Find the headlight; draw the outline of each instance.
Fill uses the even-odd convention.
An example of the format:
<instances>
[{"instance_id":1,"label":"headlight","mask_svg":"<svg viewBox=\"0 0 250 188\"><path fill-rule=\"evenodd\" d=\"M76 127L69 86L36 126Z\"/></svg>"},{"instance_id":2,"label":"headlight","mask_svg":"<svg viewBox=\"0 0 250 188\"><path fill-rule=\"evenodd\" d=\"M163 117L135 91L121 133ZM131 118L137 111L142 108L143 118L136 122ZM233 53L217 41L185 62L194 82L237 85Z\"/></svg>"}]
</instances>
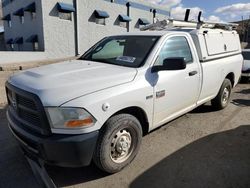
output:
<instances>
[{"instance_id":1,"label":"headlight","mask_svg":"<svg viewBox=\"0 0 250 188\"><path fill-rule=\"evenodd\" d=\"M89 127L94 125L96 121L92 115L90 114L85 110L81 108L70 108L58 107L52 108L50 107L45 109L51 126L53 128L68 128L72 129Z\"/></svg>"}]
</instances>

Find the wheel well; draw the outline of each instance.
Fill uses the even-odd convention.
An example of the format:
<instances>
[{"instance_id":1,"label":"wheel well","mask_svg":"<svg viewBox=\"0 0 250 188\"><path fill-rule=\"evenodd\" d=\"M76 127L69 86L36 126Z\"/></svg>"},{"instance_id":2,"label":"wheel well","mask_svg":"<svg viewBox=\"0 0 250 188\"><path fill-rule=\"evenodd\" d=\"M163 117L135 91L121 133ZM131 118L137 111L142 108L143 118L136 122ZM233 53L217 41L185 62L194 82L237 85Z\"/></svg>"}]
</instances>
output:
<instances>
[{"instance_id":1,"label":"wheel well","mask_svg":"<svg viewBox=\"0 0 250 188\"><path fill-rule=\"evenodd\" d=\"M115 113L113 116L119 114L124 113L132 115L136 117L139 121L142 127L143 133L143 135L146 135L148 133L149 129L149 125L147 116L144 110L139 107L129 107L124 109L123 109Z\"/></svg>"},{"instance_id":2,"label":"wheel well","mask_svg":"<svg viewBox=\"0 0 250 188\"><path fill-rule=\"evenodd\" d=\"M230 73L225 77L228 79L229 79L232 85L233 88L235 82L235 78L234 73L230 72L232 73Z\"/></svg>"}]
</instances>

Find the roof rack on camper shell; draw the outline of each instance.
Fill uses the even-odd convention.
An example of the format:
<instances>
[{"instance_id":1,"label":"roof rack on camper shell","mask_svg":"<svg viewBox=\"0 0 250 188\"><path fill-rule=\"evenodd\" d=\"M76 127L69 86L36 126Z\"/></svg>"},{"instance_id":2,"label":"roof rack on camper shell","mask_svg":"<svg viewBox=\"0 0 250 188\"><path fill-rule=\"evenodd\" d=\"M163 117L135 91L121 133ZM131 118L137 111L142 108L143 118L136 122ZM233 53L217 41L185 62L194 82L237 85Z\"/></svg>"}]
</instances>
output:
<instances>
[{"instance_id":1,"label":"roof rack on camper shell","mask_svg":"<svg viewBox=\"0 0 250 188\"><path fill-rule=\"evenodd\" d=\"M219 29L230 30L228 31L234 30L237 28L238 24L233 23L219 22L207 22L201 21L201 16L202 12L199 12L198 19L198 21L188 21L189 13L190 13L190 9L188 9L186 10L185 19L183 20L179 20L170 18L162 21L157 20L156 23L151 24L141 28L140 30L142 31L151 30L166 30L174 28L184 28L182 27L191 28L200 29L202 28Z\"/></svg>"}]
</instances>

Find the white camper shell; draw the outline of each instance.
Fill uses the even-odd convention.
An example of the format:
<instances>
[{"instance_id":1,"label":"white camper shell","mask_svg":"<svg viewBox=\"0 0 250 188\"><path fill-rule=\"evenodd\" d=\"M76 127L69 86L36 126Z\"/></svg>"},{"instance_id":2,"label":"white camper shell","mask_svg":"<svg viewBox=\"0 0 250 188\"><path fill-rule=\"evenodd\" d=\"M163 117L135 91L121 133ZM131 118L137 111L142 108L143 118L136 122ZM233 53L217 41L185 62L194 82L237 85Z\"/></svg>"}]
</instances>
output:
<instances>
[{"instance_id":1,"label":"white camper shell","mask_svg":"<svg viewBox=\"0 0 250 188\"><path fill-rule=\"evenodd\" d=\"M200 29L196 29L190 32L191 36L193 39L196 46L196 47L200 61L202 62L210 60L217 58L220 58L225 56L229 56L240 53L241 52L241 48L239 40L239 36L236 31L230 31L219 29L209 29L204 28Z\"/></svg>"}]
</instances>

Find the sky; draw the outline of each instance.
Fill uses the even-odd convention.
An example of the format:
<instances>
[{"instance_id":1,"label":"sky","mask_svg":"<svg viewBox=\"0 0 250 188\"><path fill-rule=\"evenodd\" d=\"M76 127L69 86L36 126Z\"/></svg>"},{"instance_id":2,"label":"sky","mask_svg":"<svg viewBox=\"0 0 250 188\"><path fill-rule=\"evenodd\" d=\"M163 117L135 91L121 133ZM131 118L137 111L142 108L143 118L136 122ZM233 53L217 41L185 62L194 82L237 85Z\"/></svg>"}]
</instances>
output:
<instances>
[{"instance_id":1,"label":"sky","mask_svg":"<svg viewBox=\"0 0 250 188\"><path fill-rule=\"evenodd\" d=\"M210 21L214 21L218 22L222 21L227 22L234 21L238 21L242 19L242 15L244 19L249 19L250 15L250 0L144 0L144 1L159 5L166 6L170 6L171 8L171 17L178 19L184 19L185 12L186 8L191 8L190 19L194 19L197 20L197 17L200 10L203 12L202 17L203 15L203 20Z\"/></svg>"}]
</instances>

